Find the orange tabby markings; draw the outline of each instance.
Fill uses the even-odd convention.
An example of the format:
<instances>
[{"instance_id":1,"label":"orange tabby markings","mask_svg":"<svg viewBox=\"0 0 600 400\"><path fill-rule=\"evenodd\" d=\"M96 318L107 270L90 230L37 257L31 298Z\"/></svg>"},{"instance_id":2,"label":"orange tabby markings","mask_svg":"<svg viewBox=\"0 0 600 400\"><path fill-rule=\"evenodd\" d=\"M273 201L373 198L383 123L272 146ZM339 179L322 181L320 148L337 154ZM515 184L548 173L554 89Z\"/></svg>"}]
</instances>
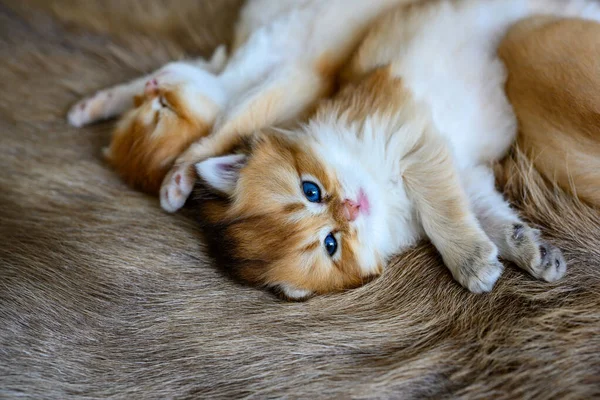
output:
<instances>
[{"instance_id":1,"label":"orange tabby markings","mask_svg":"<svg viewBox=\"0 0 600 400\"><path fill-rule=\"evenodd\" d=\"M146 100L137 108L129 112L117 127L111 144L109 161L129 184L143 191L156 195L164 178L178 155L188 146L200 137L208 134L210 126L191 114L187 113L177 91L161 91L155 79L147 84ZM157 96L165 99L168 103L168 107L162 104L157 105L157 102L163 102ZM182 196L179 189L174 195ZM148 120L149 114L153 118Z\"/></svg>"}]
</instances>

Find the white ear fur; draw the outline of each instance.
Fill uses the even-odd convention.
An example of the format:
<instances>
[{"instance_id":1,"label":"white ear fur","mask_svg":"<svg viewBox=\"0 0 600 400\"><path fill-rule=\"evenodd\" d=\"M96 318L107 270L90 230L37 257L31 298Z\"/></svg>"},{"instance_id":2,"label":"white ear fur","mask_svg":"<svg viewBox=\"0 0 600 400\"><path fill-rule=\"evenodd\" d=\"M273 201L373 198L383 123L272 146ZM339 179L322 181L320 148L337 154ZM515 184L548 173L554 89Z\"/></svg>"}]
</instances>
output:
<instances>
[{"instance_id":1,"label":"white ear fur","mask_svg":"<svg viewBox=\"0 0 600 400\"><path fill-rule=\"evenodd\" d=\"M224 69L227 59L227 51L225 45L220 45L214 51L209 62L209 66L214 73L220 73Z\"/></svg>"},{"instance_id":2,"label":"white ear fur","mask_svg":"<svg viewBox=\"0 0 600 400\"><path fill-rule=\"evenodd\" d=\"M195 168L199 176L211 187L227 195L231 195L235 189L239 176L240 170L245 164L247 156L242 154L235 154L217 157L213 157L196 164Z\"/></svg>"}]
</instances>

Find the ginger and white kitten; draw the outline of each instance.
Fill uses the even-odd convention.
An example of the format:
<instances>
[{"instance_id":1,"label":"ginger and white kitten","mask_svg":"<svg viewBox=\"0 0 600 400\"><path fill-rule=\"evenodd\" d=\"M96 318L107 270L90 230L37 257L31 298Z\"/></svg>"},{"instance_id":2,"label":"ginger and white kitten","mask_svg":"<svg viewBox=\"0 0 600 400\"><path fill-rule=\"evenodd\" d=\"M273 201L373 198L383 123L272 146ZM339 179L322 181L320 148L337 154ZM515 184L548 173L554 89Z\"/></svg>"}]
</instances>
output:
<instances>
[{"instance_id":1,"label":"ginger and white kitten","mask_svg":"<svg viewBox=\"0 0 600 400\"><path fill-rule=\"evenodd\" d=\"M236 26L234 43L230 59L225 63L225 57L218 53L210 63L174 63L149 76L125 85L102 91L76 105L68 116L71 123L77 126L120 114L132 105L134 96L144 94L135 105L135 110L124 117L116 130L108 157L128 182L151 193L157 193L159 183L178 155L193 141L212 132L211 138L193 146L192 159L196 161L200 151L207 157L229 151L240 135L248 135L260 128L299 120L313 110L316 102L334 91L337 71L348 59L371 23L380 15L395 5L413 0L256 0L247 0ZM195 179L193 163L187 162L189 151L178 160L177 167L164 179L167 183L161 193L161 204L167 211L174 211L183 205L192 189Z\"/></svg>"},{"instance_id":2,"label":"ginger and white kitten","mask_svg":"<svg viewBox=\"0 0 600 400\"><path fill-rule=\"evenodd\" d=\"M90 97L82 100L73 106L68 115L69 122L73 125L79 127L126 113L119 121L113 133L110 146L104 149L105 157L127 183L136 188L152 194L158 194L162 181L178 156L192 143L209 133L218 114L225 106L226 94L218 79L218 73L223 69L227 59L225 47L221 45L214 53L210 61L199 58L195 60L175 62L170 63L149 75L114 87L102 90Z\"/></svg>"},{"instance_id":3,"label":"ginger and white kitten","mask_svg":"<svg viewBox=\"0 0 600 400\"><path fill-rule=\"evenodd\" d=\"M504 93L505 72L495 50L511 24L539 12L600 19L600 7L592 0L518 0L462 1L436 0L397 8L373 28L362 43L344 75L353 81L331 101L324 102L304 127L290 131L266 131L244 141L237 152L200 161L195 168L207 187L221 196L206 200L200 209L203 222L221 235L214 240L222 245L239 276L255 284L276 288L289 298L297 299L356 286L379 273L389 258L428 236L456 280L472 292L490 292L504 269L497 257L511 261L537 278L552 282L564 276L566 265L560 251L540 238L540 232L524 223L495 188L491 164L504 156L515 138L517 121Z\"/></svg>"},{"instance_id":4,"label":"ginger and white kitten","mask_svg":"<svg viewBox=\"0 0 600 400\"><path fill-rule=\"evenodd\" d=\"M540 16L522 21L513 27L499 48L499 53L509 72L506 87L507 95L513 106L519 121L518 145L530 158L538 171L549 180L593 206L600 207L600 24L594 21L578 19L559 19L547 16Z\"/></svg>"}]
</instances>

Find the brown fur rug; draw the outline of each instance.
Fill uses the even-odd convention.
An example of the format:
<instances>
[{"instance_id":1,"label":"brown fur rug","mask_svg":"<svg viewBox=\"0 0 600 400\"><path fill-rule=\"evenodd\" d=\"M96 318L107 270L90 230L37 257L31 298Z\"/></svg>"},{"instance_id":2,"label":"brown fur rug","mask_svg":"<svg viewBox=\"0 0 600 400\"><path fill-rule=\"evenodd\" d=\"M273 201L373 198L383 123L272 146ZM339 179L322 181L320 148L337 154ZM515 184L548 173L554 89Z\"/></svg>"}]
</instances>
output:
<instances>
[{"instance_id":1,"label":"brown fur rug","mask_svg":"<svg viewBox=\"0 0 600 400\"><path fill-rule=\"evenodd\" d=\"M228 278L206 255L201 234L191 217L162 213L157 200L129 189L102 161L99 149L108 143L111 123L79 130L67 126L63 115L74 101L96 89L137 76L181 55L209 54L216 44L228 40L239 2L232 0L0 0L0 241L0 397L63 398L270 398L535 398L588 399L600 396L600 214L545 185L517 155L507 165L506 193L532 222L544 228L549 239L564 249L569 266L566 278L555 284L540 283L510 265L492 294L473 296L454 282L436 254L426 243L392 263L382 277L357 290L298 303L284 303L269 293L241 285Z\"/></svg>"}]
</instances>

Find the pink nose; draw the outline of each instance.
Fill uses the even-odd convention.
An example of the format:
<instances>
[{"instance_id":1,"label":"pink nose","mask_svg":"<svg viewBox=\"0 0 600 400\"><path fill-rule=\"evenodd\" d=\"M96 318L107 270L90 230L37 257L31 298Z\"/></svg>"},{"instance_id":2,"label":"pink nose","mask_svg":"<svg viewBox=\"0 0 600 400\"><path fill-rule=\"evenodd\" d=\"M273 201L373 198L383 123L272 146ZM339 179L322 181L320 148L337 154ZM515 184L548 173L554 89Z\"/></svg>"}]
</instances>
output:
<instances>
[{"instance_id":1,"label":"pink nose","mask_svg":"<svg viewBox=\"0 0 600 400\"><path fill-rule=\"evenodd\" d=\"M342 203L344 217L349 221L351 222L355 220L358 216L360 212L360 204L351 200L347 199L345 199Z\"/></svg>"},{"instance_id":2,"label":"pink nose","mask_svg":"<svg viewBox=\"0 0 600 400\"><path fill-rule=\"evenodd\" d=\"M158 83L156 79L151 79L145 84L144 93L149 97L151 97L158 94Z\"/></svg>"}]
</instances>

